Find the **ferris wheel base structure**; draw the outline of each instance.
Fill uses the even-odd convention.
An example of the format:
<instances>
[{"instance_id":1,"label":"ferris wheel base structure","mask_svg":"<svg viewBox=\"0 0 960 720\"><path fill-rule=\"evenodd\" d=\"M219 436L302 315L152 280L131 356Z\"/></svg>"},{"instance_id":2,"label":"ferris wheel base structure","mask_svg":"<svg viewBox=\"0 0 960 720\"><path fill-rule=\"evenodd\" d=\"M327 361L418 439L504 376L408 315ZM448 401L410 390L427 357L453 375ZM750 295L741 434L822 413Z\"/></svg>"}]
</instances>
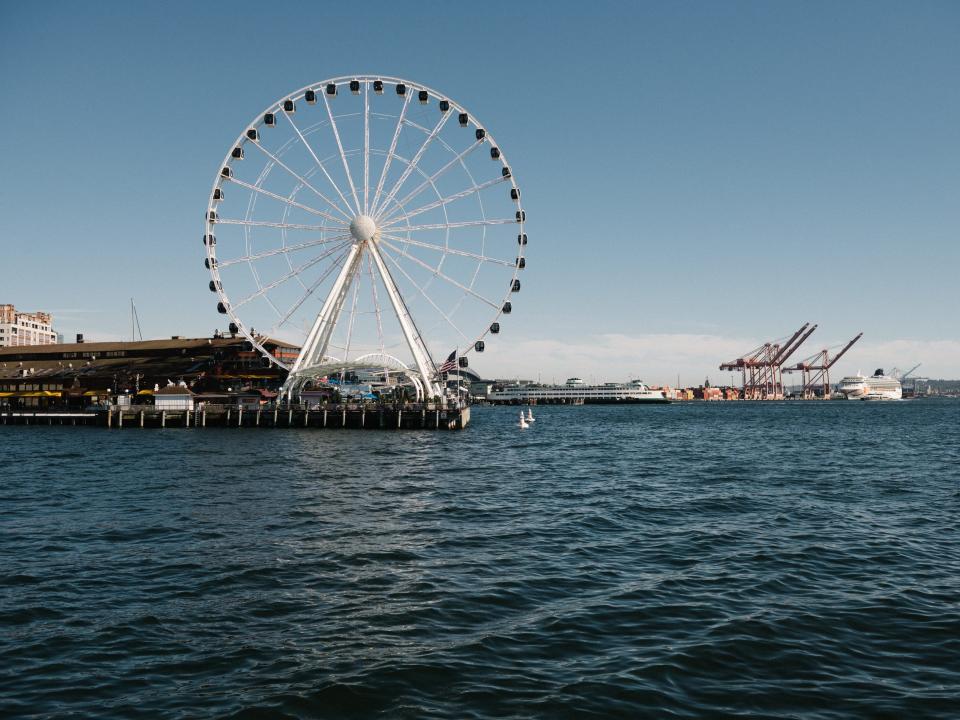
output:
<instances>
[{"instance_id":1,"label":"ferris wheel base structure","mask_svg":"<svg viewBox=\"0 0 960 720\"><path fill-rule=\"evenodd\" d=\"M333 372L351 369L351 363L331 362L325 354L352 284L361 270L365 253L369 254L380 280L387 293L398 323L416 364L416 373L395 358L390 357L395 363L393 370L404 372L415 386L418 400L442 396L441 384L431 380L437 372L429 353L378 247L379 229L373 219L363 213L354 218L349 227L354 240L341 271L333 285L294 364L280 392L281 398L290 401L303 386ZM364 367L364 363L354 362L356 369Z\"/></svg>"}]
</instances>

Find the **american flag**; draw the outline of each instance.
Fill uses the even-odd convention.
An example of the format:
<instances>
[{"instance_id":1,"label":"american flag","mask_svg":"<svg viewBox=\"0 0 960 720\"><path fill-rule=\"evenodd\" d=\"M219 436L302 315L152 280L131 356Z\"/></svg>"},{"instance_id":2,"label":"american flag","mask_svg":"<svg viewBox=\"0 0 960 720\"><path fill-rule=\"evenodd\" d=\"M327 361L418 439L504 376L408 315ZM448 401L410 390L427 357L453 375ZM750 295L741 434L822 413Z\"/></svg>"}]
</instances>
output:
<instances>
[{"instance_id":1,"label":"american flag","mask_svg":"<svg viewBox=\"0 0 960 720\"><path fill-rule=\"evenodd\" d=\"M444 363L438 367L438 374L444 374L456 369L457 365L456 360L456 349L450 353L450 354Z\"/></svg>"}]
</instances>

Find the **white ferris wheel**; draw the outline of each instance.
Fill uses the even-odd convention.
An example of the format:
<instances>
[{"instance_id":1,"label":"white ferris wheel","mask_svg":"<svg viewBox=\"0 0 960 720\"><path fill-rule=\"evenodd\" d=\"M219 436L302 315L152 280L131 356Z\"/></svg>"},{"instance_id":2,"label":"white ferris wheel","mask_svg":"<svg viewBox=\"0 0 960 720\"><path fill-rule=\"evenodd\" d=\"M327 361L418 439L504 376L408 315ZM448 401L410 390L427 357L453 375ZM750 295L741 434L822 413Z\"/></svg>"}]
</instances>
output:
<instances>
[{"instance_id":1,"label":"white ferris wheel","mask_svg":"<svg viewBox=\"0 0 960 720\"><path fill-rule=\"evenodd\" d=\"M486 127L459 103L428 87L402 79L371 75L339 77L305 87L280 98L254 118L231 146L214 181L203 233L210 290L218 296L217 310L230 318L231 331L243 334L269 361L290 371L283 392L289 397L306 383L345 369L367 367L405 370L420 394L441 394L437 359L483 351L489 336L499 334L501 316L511 313L513 293L519 292L527 239L519 188L504 153ZM303 348L294 361L266 348L268 338Z\"/></svg>"}]
</instances>

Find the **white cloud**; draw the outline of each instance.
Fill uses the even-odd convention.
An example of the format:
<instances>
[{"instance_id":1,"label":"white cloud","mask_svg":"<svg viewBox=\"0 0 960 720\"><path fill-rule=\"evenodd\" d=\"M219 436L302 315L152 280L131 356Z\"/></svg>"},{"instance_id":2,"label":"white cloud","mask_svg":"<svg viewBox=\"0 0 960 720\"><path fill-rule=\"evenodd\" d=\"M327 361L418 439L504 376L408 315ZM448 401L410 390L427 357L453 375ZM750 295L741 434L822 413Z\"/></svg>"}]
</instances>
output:
<instances>
[{"instance_id":1,"label":"white cloud","mask_svg":"<svg viewBox=\"0 0 960 720\"><path fill-rule=\"evenodd\" d=\"M909 370L917 363L922 363L914 375L934 378L954 379L960 377L960 340L931 340L892 339L872 342L863 340L852 348L848 355L840 360L834 372L834 377L862 370L867 373L881 367L890 372L895 365L903 371Z\"/></svg>"},{"instance_id":2,"label":"white cloud","mask_svg":"<svg viewBox=\"0 0 960 720\"><path fill-rule=\"evenodd\" d=\"M545 381L577 376L598 381L611 381L639 377L650 383L676 383L678 372L682 384L701 383L707 375L716 383L730 376L717 370L720 362L733 359L761 343L752 338L727 338L706 334L648 334L633 336L618 334L602 334L582 338L574 342L552 339L523 340L513 343L489 343L489 351L473 360L479 371L486 376L535 378L539 375Z\"/></svg>"},{"instance_id":3,"label":"white cloud","mask_svg":"<svg viewBox=\"0 0 960 720\"><path fill-rule=\"evenodd\" d=\"M721 362L735 359L764 341L755 337L728 338L710 334L646 334L633 336L620 334L599 334L572 341L544 338L505 342L506 338L488 344L484 355L471 355L471 363L480 374L487 377L514 377L561 381L574 375L599 382L639 377L650 383L676 384L678 373L682 385L700 384L707 376L716 384L730 382L731 374L717 369ZM917 373L931 377L960 377L960 341L892 339L870 343L860 340L832 371L833 378L858 371L872 372L876 367L909 369L917 362L924 363ZM812 344L802 348L790 359L796 361L820 348Z\"/></svg>"}]
</instances>

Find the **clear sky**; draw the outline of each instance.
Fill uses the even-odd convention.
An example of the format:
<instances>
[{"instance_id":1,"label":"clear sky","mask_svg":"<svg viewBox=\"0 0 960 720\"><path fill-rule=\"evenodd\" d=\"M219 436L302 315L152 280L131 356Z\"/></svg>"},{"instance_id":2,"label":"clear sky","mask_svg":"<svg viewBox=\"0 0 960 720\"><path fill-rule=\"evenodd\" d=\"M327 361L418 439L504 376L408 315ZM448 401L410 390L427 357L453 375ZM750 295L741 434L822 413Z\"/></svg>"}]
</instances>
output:
<instances>
[{"instance_id":1,"label":"clear sky","mask_svg":"<svg viewBox=\"0 0 960 720\"><path fill-rule=\"evenodd\" d=\"M656 3L586 3L576 13L560 3L365 3L346 6L314 2L6 3L0 8L0 301L54 312L58 330L99 340L129 336L129 297L136 299L145 336L207 335L222 322L208 291L200 236L209 188L228 145L260 109L293 89L337 75L375 73L405 77L442 90L482 116L507 152L524 195L530 241L522 291L500 337L474 365L483 375L620 380L628 375L655 382L726 380L715 366L762 342L788 334L808 320L821 326L797 358L866 332L840 371L923 364L931 377L960 377L960 5L954 2Z\"/></svg>"}]
</instances>

